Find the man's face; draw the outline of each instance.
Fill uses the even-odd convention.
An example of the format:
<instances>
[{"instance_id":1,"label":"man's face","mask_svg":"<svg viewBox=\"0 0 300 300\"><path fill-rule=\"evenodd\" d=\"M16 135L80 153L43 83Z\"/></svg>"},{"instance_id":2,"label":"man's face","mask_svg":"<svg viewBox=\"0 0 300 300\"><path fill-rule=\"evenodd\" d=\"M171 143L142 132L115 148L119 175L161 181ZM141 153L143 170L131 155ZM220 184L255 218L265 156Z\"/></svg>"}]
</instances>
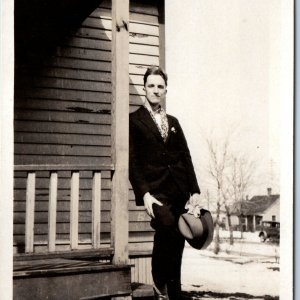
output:
<instances>
[{"instance_id":1,"label":"man's face","mask_svg":"<svg viewBox=\"0 0 300 300\"><path fill-rule=\"evenodd\" d=\"M146 83L144 89L146 96L146 97L148 101L153 108L158 107L161 102L165 99L167 91L166 89L166 85L164 79L159 75L148 75Z\"/></svg>"}]
</instances>

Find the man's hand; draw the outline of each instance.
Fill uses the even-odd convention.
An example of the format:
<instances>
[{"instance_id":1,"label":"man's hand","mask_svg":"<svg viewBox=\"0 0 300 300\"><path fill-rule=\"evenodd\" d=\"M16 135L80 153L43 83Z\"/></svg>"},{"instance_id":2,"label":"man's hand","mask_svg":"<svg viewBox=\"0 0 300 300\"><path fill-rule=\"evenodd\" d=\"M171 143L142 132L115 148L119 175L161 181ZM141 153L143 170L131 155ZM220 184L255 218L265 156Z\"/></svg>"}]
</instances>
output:
<instances>
[{"instance_id":1,"label":"man's hand","mask_svg":"<svg viewBox=\"0 0 300 300\"><path fill-rule=\"evenodd\" d=\"M200 194L198 193L194 193L187 202L185 206L185 209L187 209L189 214L193 214L195 217L199 217L200 215L201 205L200 207L201 201Z\"/></svg>"},{"instance_id":2,"label":"man's hand","mask_svg":"<svg viewBox=\"0 0 300 300\"><path fill-rule=\"evenodd\" d=\"M154 197L148 192L143 196L144 204L144 205L148 214L153 218L155 217L153 211L153 205L154 203L160 206L164 205Z\"/></svg>"},{"instance_id":3,"label":"man's hand","mask_svg":"<svg viewBox=\"0 0 300 300\"><path fill-rule=\"evenodd\" d=\"M190 204L194 206L194 207L196 206L200 206L201 202L200 194L198 193L194 193L190 198L189 200Z\"/></svg>"}]
</instances>

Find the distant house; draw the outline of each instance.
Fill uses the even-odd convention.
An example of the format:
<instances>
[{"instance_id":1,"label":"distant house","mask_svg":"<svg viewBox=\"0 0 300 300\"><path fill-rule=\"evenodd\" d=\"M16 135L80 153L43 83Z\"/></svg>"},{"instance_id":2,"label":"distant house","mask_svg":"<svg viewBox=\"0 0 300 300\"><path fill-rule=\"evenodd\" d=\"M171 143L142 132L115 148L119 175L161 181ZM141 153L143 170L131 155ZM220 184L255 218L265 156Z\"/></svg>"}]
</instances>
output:
<instances>
[{"instance_id":1,"label":"distant house","mask_svg":"<svg viewBox=\"0 0 300 300\"><path fill-rule=\"evenodd\" d=\"M232 223L234 227L240 224L239 219L241 217L241 224L245 231L253 231L258 230L261 225L261 221L280 221L280 194L272 194L272 189L268 187L266 195L261 195L253 196L251 199L242 201L234 205L232 209L233 213L232 218Z\"/></svg>"},{"instance_id":2,"label":"distant house","mask_svg":"<svg viewBox=\"0 0 300 300\"><path fill-rule=\"evenodd\" d=\"M220 209L219 216L219 226L224 229L228 229L228 222L226 212L224 209ZM214 223L216 223L217 217L217 211L215 210L211 210L212 217L214 221Z\"/></svg>"}]
</instances>

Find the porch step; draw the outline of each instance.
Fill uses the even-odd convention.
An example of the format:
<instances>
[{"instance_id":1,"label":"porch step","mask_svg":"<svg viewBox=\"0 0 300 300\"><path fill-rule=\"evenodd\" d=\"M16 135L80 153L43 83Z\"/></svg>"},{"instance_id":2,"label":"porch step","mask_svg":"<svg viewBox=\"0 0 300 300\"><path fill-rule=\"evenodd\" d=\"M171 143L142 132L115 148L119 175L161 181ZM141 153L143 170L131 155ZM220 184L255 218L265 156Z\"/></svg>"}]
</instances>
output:
<instances>
[{"instance_id":1,"label":"porch step","mask_svg":"<svg viewBox=\"0 0 300 300\"><path fill-rule=\"evenodd\" d=\"M14 262L14 276L13 280L14 296L14 300L33 300L37 299L62 300L80 299L84 300L93 299L99 299L122 296L122 297L131 295L131 278L130 265L114 265L97 261L85 260L77 260L61 258L50 258L52 259L17 261Z\"/></svg>"},{"instance_id":2,"label":"porch step","mask_svg":"<svg viewBox=\"0 0 300 300\"><path fill-rule=\"evenodd\" d=\"M152 300L154 296L153 286L149 284L136 283L132 283L131 288L132 286L132 298L135 300Z\"/></svg>"}]
</instances>

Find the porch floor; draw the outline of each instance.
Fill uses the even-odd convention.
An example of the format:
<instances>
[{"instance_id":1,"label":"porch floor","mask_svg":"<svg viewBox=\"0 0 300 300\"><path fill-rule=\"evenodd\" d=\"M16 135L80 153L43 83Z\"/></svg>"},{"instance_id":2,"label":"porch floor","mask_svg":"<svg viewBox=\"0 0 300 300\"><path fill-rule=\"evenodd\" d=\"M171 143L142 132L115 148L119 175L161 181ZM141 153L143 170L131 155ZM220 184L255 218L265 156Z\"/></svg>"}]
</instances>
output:
<instances>
[{"instance_id":1,"label":"porch floor","mask_svg":"<svg viewBox=\"0 0 300 300\"><path fill-rule=\"evenodd\" d=\"M132 298L135 300L152 300L154 296L153 285L148 284L136 283L132 283L132 291L133 289Z\"/></svg>"},{"instance_id":2,"label":"porch floor","mask_svg":"<svg viewBox=\"0 0 300 300\"><path fill-rule=\"evenodd\" d=\"M62 258L49 258L51 259L16 261L14 263L14 299L30 300L35 299L51 299L55 300L66 299L97 299L131 295L131 287L130 283L131 279L130 265L114 265L93 260L68 259Z\"/></svg>"}]
</instances>

